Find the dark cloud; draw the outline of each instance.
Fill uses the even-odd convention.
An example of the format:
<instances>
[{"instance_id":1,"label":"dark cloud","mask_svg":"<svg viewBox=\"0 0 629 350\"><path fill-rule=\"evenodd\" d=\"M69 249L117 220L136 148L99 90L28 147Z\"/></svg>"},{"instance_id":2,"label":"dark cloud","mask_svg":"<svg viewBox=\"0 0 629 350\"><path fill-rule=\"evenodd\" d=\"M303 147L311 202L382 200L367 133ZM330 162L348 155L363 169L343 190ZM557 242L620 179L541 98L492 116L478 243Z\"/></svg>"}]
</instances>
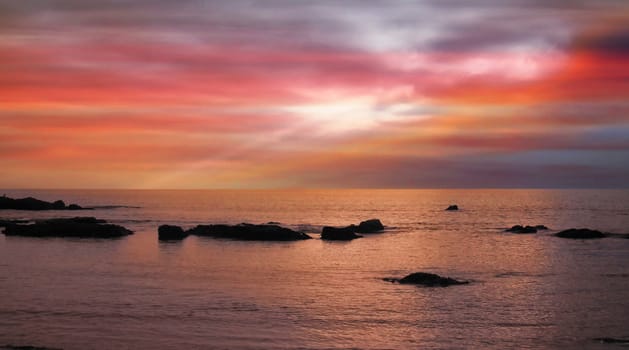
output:
<instances>
[{"instance_id":1,"label":"dark cloud","mask_svg":"<svg viewBox=\"0 0 629 350\"><path fill-rule=\"evenodd\" d=\"M629 20L625 27L618 30L609 32L586 39L579 48L593 52L605 54L624 55L629 55Z\"/></svg>"},{"instance_id":2,"label":"dark cloud","mask_svg":"<svg viewBox=\"0 0 629 350\"><path fill-rule=\"evenodd\" d=\"M482 159L470 157L453 157L442 159L415 157L391 157L383 158L376 156L348 159L333 167L309 169L307 174L299 175L308 181L322 187L407 188L497 188L572 188L585 187L604 188L627 187L626 179L629 175L629 169L603 166L587 161L578 161L559 163L547 163L538 161L531 164L518 164L514 161L503 161L492 159ZM628 156L626 150L623 155Z\"/></svg>"}]
</instances>

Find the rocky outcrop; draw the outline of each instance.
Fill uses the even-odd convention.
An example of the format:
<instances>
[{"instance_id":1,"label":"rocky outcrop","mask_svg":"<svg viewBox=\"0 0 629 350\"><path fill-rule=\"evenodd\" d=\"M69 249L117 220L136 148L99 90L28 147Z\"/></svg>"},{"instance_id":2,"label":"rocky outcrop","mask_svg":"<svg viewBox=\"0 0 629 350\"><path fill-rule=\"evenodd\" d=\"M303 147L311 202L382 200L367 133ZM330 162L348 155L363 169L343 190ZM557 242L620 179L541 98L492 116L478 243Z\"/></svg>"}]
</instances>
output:
<instances>
[{"instance_id":1,"label":"rocky outcrop","mask_svg":"<svg viewBox=\"0 0 629 350\"><path fill-rule=\"evenodd\" d=\"M570 229L561 231L555 234L555 236L563 238L578 239L596 239L606 237L606 234L599 231L585 228L578 229L572 228Z\"/></svg>"},{"instance_id":2,"label":"rocky outcrop","mask_svg":"<svg viewBox=\"0 0 629 350\"><path fill-rule=\"evenodd\" d=\"M606 337L602 338L594 338L594 342L595 341L606 344L629 344L629 339L617 338Z\"/></svg>"},{"instance_id":3,"label":"rocky outcrop","mask_svg":"<svg viewBox=\"0 0 629 350\"><path fill-rule=\"evenodd\" d=\"M158 240L181 240L187 237L188 233L184 231L181 227L172 225L162 225L158 227Z\"/></svg>"},{"instance_id":4,"label":"rocky outcrop","mask_svg":"<svg viewBox=\"0 0 629 350\"><path fill-rule=\"evenodd\" d=\"M458 205L451 205L449 206L444 210L449 211L455 211L459 210L459 209Z\"/></svg>"},{"instance_id":5,"label":"rocky outcrop","mask_svg":"<svg viewBox=\"0 0 629 350\"><path fill-rule=\"evenodd\" d=\"M510 228L505 230L505 232L509 232L513 233L522 234L537 233L537 228L533 226L529 226L515 225Z\"/></svg>"},{"instance_id":6,"label":"rocky outcrop","mask_svg":"<svg viewBox=\"0 0 629 350\"><path fill-rule=\"evenodd\" d=\"M394 278L386 278L383 280L391 282L396 282L402 284L412 284L425 286L432 287L445 287L453 285L457 285L468 284L468 281L462 281L447 277L443 277L436 274L429 273L423 272L417 272L406 276L400 279Z\"/></svg>"},{"instance_id":7,"label":"rocky outcrop","mask_svg":"<svg viewBox=\"0 0 629 350\"><path fill-rule=\"evenodd\" d=\"M312 238L304 233L295 231L276 225L263 224L261 225L243 223L238 225L225 225L221 224L211 225L199 225L187 231L188 234L193 235L241 240L262 241L290 241L310 239Z\"/></svg>"},{"instance_id":8,"label":"rocky outcrop","mask_svg":"<svg viewBox=\"0 0 629 350\"><path fill-rule=\"evenodd\" d=\"M323 227L321 235L321 240L328 240L345 241L352 240L357 238L361 238L362 236L355 233L356 226L354 225L341 228L327 226Z\"/></svg>"},{"instance_id":9,"label":"rocky outcrop","mask_svg":"<svg viewBox=\"0 0 629 350\"><path fill-rule=\"evenodd\" d=\"M15 199L6 196L2 196L0 199L0 209L27 210L35 211L46 210L82 210L93 209L91 208L84 208L76 204L71 204L67 207L64 202L60 200L53 202L49 202L30 197Z\"/></svg>"},{"instance_id":10,"label":"rocky outcrop","mask_svg":"<svg viewBox=\"0 0 629 350\"><path fill-rule=\"evenodd\" d=\"M0 227L5 227L9 225L16 224L22 224L30 222L29 220L15 219L7 219L9 220L4 219L0 219Z\"/></svg>"},{"instance_id":11,"label":"rocky outcrop","mask_svg":"<svg viewBox=\"0 0 629 350\"><path fill-rule=\"evenodd\" d=\"M132 234L133 232L119 225L109 224L104 220L97 219L93 217L76 217L74 218L64 218L41 220L36 221L34 224L10 224L5 227L4 234L8 236L50 237L68 237L91 238L113 238L126 236Z\"/></svg>"},{"instance_id":12,"label":"rocky outcrop","mask_svg":"<svg viewBox=\"0 0 629 350\"><path fill-rule=\"evenodd\" d=\"M12 345L8 345L0 346L0 350L61 350L63 349L56 348L42 347L38 346L22 345Z\"/></svg>"},{"instance_id":13,"label":"rocky outcrop","mask_svg":"<svg viewBox=\"0 0 629 350\"><path fill-rule=\"evenodd\" d=\"M360 233L374 233L379 232L384 230L384 226L383 225L379 219L369 219L371 220L362 221L356 228L353 224L352 227L355 227L355 232Z\"/></svg>"}]
</instances>

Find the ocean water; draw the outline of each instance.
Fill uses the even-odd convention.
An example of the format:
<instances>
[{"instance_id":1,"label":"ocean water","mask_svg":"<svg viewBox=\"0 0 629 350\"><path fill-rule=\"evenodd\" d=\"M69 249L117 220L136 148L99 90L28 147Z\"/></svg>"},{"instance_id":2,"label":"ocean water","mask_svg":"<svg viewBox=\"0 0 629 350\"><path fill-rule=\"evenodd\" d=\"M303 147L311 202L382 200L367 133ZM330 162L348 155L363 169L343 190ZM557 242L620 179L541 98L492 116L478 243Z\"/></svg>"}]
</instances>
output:
<instances>
[{"instance_id":1,"label":"ocean water","mask_svg":"<svg viewBox=\"0 0 629 350\"><path fill-rule=\"evenodd\" d=\"M599 337L629 338L629 239L613 238L585 241L555 238L551 233L571 227L585 227L619 233L629 233L629 190L381 190L149 191L5 191L9 197L33 196L48 200L58 199L87 206L120 205L129 207L79 212L56 211L38 212L0 211L0 218L36 218L92 215L135 230L135 235L115 240L51 238L0 237L0 347L6 344L41 346L66 349L503 349L615 349L623 346L594 341ZM316 239L296 242L244 242L191 236L181 242L160 243L157 239L157 226L168 223L189 227L202 223L263 223L271 221L309 233ZM379 217L388 230L349 242L328 242L318 239L323 225L345 225ZM381 278L400 277L419 270L473 281L469 285L435 288L390 284ZM552 230L528 236L501 232L514 224L544 224ZM456 202L462 210L450 213L443 209Z\"/></svg>"}]
</instances>

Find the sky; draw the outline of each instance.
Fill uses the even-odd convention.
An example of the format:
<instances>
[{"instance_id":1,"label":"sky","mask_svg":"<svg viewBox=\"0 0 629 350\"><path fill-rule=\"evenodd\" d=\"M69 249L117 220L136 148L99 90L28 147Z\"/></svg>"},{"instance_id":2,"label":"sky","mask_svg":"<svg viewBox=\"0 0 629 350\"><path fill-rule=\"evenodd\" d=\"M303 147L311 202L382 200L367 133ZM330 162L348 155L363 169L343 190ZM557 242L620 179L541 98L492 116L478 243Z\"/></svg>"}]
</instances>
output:
<instances>
[{"instance_id":1,"label":"sky","mask_svg":"<svg viewBox=\"0 0 629 350\"><path fill-rule=\"evenodd\" d=\"M180 0L89 1L81 0L0 0L0 188L416 188L503 187L536 188L623 187L629 186L629 2L625 0L488 0L472 1L432 0L232 0L228 1Z\"/></svg>"}]
</instances>

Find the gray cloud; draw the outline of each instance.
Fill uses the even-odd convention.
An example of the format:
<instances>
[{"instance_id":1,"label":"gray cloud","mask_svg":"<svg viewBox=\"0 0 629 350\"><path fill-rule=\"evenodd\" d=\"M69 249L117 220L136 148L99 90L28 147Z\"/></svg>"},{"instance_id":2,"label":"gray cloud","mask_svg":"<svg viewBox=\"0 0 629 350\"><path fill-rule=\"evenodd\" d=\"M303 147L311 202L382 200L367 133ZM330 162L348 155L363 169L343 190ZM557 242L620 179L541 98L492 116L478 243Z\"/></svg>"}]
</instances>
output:
<instances>
[{"instance_id":1,"label":"gray cloud","mask_svg":"<svg viewBox=\"0 0 629 350\"><path fill-rule=\"evenodd\" d=\"M606 54L629 55L629 28L626 27L619 30L593 36L594 37L587 38L580 48L590 51ZM629 22L625 24L629 26Z\"/></svg>"},{"instance_id":2,"label":"gray cloud","mask_svg":"<svg viewBox=\"0 0 629 350\"><path fill-rule=\"evenodd\" d=\"M117 1L49 0L17 1L1 0L0 5L0 16L14 19L1 25L4 33L19 33L46 38L52 36L69 35L85 40L129 41L188 42L213 46L227 46L266 50L290 50L391 51L476 50L530 46L561 46L576 24L574 18L584 19L583 13L591 16L601 9L621 7L617 1L549 1L482 1L473 3L460 1L386 1L382 0L306 1L273 0L257 1L236 0L228 1L208 1L194 0L170 1L161 0Z\"/></svg>"}]
</instances>

